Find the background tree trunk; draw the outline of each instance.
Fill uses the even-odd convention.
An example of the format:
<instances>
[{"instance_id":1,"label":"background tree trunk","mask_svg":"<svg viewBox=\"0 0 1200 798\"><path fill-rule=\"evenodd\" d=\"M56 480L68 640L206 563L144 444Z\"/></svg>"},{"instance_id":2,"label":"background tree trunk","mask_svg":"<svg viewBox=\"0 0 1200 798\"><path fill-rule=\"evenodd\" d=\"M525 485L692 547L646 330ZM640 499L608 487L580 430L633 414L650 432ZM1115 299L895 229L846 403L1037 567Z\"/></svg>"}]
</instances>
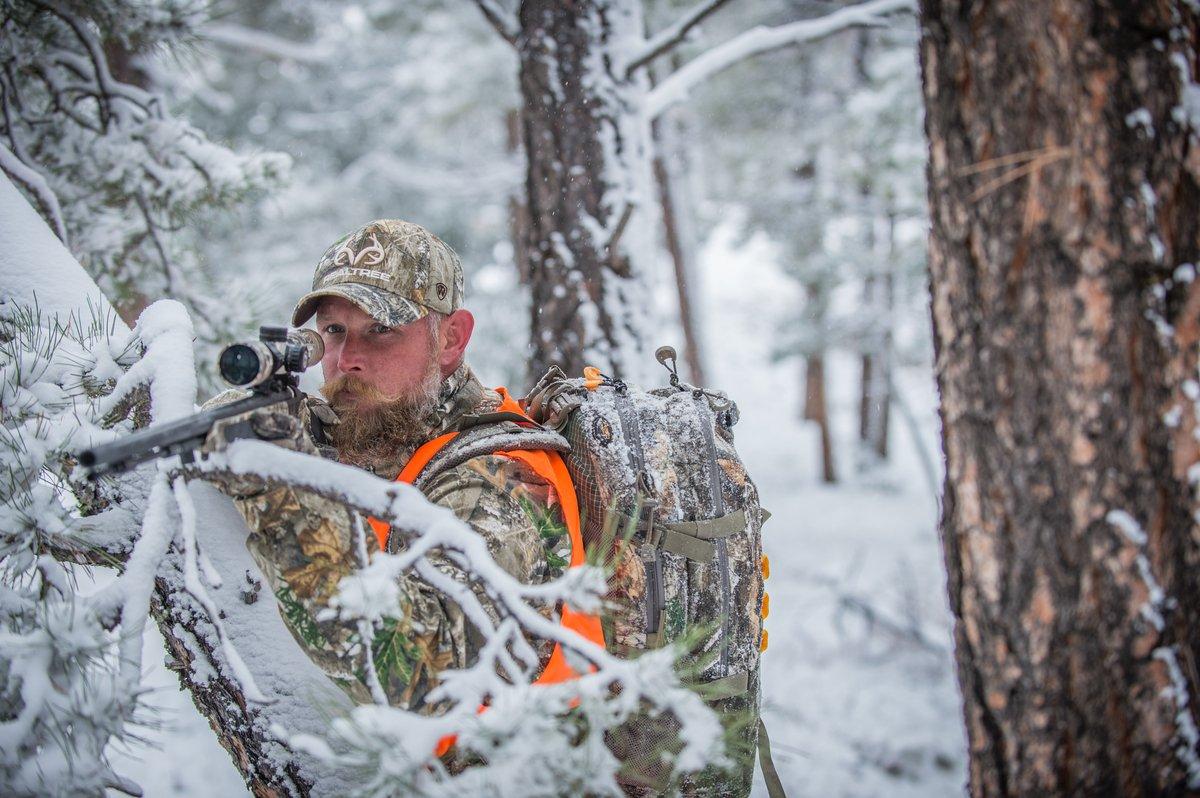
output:
<instances>
[{"instance_id":1,"label":"background tree trunk","mask_svg":"<svg viewBox=\"0 0 1200 798\"><path fill-rule=\"evenodd\" d=\"M521 4L517 39L527 167L526 186L529 212L528 249L532 301L530 377L537 379L550 364L558 364L570 375L578 375L587 364L618 377L636 374L643 342L641 327L649 305L639 269L632 262L636 254L650 250L652 237L646 235L645 207L653 204L649 165L649 134L639 105L646 88L644 70L632 79L618 73L618 43L639 41L643 29L638 4L627 0L582 0L567 7L554 0L527 0Z\"/></svg>"},{"instance_id":2,"label":"background tree trunk","mask_svg":"<svg viewBox=\"0 0 1200 798\"><path fill-rule=\"evenodd\" d=\"M947 471L942 529L970 751L972 795L1184 795L1200 790L1197 720L1200 641L1200 542L1194 477L1197 460L1197 344L1200 339L1200 284L1192 280L1200 247L1200 160L1188 111L1196 67L1197 17L1193 6L1164 0L1048 0L1044 2L923 0L921 54L930 160L932 309Z\"/></svg>"},{"instance_id":3,"label":"background tree trunk","mask_svg":"<svg viewBox=\"0 0 1200 798\"><path fill-rule=\"evenodd\" d=\"M653 159L653 169L662 215L664 235L668 252L672 261L679 304L679 315L685 343L683 356L688 369L689 379L694 385L703 386L707 384L703 362L698 321L693 295L693 265L689 260L689 252L684 242L680 216L684 211L677 206L672 170L668 167L665 156L660 150ZM664 120L657 120L653 126L656 144L660 144L660 131Z\"/></svg>"},{"instance_id":4,"label":"background tree trunk","mask_svg":"<svg viewBox=\"0 0 1200 798\"><path fill-rule=\"evenodd\" d=\"M830 485L837 482L831 428L826 399L824 358L824 352L814 352L805 356L805 398L803 418L816 423L818 427L821 451L822 480Z\"/></svg>"},{"instance_id":5,"label":"background tree trunk","mask_svg":"<svg viewBox=\"0 0 1200 798\"><path fill-rule=\"evenodd\" d=\"M863 309L873 316L873 327L864 342L867 348L861 359L860 423L859 435L868 461L878 462L887 459L892 395L892 326L894 322L895 294L895 262L897 255L895 244L895 214L888 214L888 236L886 249L872 242L872 251L879 251L878 257L873 258L873 268L879 272L870 274L864 279L863 296Z\"/></svg>"}]
</instances>

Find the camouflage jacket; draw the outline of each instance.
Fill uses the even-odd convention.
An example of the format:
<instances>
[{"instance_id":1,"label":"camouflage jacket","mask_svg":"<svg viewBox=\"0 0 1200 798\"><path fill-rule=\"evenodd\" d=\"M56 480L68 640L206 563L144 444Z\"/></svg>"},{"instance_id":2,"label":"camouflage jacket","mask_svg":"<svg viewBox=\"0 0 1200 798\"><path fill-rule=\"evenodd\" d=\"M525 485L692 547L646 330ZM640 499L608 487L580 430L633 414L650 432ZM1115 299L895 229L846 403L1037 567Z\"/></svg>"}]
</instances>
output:
<instances>
[{"instance_id":1,"label":"camouflage jacket","mask_svg":"<svg viewBox=\"0 0 1200 798\"><path fill-rule=\"evenodd\" d=\"M356 622L330 619L323 614L341 579L358 567L354 514L345 506L292 486L248 482L244 479L217 484L233 497L249 528L248 547L267 579L289 629L310 658L358 702L370 701L364 669L365 658ZM487 455L473 458L434 477L424 490L430 502L446 507L486 540L490 553L500 566L524 583L540 583L559 576L570 559L570 544L552 486L519 461ZM403 619L387 621L375 631L372 649L376 672L392 706L426 712L440 711L423 700L443 669L472 665L484 640L457 605L410 571L401 577ZM440 403L430 419L431 437L453 429L464 415L492 411L500 404L499 394L482 386L465 364L443 382ZM469 582L465 570L436 549L427 557L435 567L458 582ZM395 479L410 453L370 469L383 478ZM475 593L494 621L500 616L493 601L477 586ZM307 436L284 444L314 454L317 448ZM378 543L364 522L369 556L378 550ZM552 647L547 641L534 641L545 664Z\"/></svg>"}]
</instances>

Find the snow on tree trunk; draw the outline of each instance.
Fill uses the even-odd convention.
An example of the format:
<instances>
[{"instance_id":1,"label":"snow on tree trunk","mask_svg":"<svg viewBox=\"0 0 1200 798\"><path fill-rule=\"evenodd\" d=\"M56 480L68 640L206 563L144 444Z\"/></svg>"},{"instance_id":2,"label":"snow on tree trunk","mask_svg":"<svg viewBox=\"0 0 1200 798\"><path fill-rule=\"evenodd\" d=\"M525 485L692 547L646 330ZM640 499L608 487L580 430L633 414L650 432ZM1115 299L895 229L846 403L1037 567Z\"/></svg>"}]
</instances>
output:
<instances>
[{"instance_id":1,"label":"snow on tree trunk","mask_svg":"<svg viewBox=\"0 0 1200 798\"><path fill-rule=\"evenodd\" d=\"M921 49L930 162L932 308L947 471L942 530L970 752L972 795L1185 795L1200 791L1200 679L1200 540L1197 515L1200 286L1194 279L1200 247L1200 166L1195 5L1167 0L972 4L954 0L923 0Z\"/></svg>"},{"instance_id":2,"label":"snow on tree trunk","mask_svg":"<svg viewBox=\"0 0 1200 798\"><path fill-rule=\"evenodd\" d=\"M640 5L632 0L584 0L566 7L555 0L528 0L520 6L518 47L529 217L528 246L532 300L530 376L538 377L552 364L558 364L569 374L577 375L590 364L614 376L635 377L644 369L644 332L649 304L644 280L646 258L655 250L647 210L654 207L650 178L650 142L647 121L640 111L647 87L644 69L627 78L621 73L624 49L642 41Z\"/></svg>"}]
</instances>

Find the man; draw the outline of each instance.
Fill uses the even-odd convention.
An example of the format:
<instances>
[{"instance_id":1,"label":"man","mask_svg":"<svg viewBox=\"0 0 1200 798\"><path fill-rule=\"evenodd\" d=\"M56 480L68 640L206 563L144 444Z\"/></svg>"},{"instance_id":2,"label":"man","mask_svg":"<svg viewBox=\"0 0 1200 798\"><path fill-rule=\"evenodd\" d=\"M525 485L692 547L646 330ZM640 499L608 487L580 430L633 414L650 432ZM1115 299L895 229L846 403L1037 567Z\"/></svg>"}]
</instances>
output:
<instances>
[{"instance_id":1,"label":"man","mask_svg":"<svg viewBox=\"0 0 1200 798\"><path fill-rule=\"evenodd\" d=\"M448 508L485 540L495 561L520 581L537 584L559 576L574 554L562 503L573 506L570 483L561 484L533 457L496 449L536 450L555 446L551 436L520 424L515 403L505 395L481 385L463 358L475 325L471 313L463 308L463 274L458 257L446 244L418 225L396 220L376 220L331 245L318 264L311 291L298 302L291 322L298 327L313 317L325 344L323 393L329 404L310 398L300 420L274 413L278 431L270 436L289 448L334 457L392 481L420 448L423 459L433 450L422 445L449 432L466 430L453 442L464 455L422 468L416 482L430 501ZM241 481L223 486L232 494L250 529L249 547L266 576L289 628L310 657L358 701L370 701L354 624L322 615L342 578L359 566L354 529L363 522L344 506L297 488ZM456 604L410 573L399 584L406 615L375 632L375 669L391 704L408 709L437 712L423 700L444 669L469 666L483 641ZM460 582L468 581L461 568L441 552L428 555L436 568ZM388 529L376 521L366 535L371 553L389 544ZM495 620L500 613L478 585L475 593ZM219 450L224 444L219 426L208 445ZM551 659L552 648L542 640L540 650L543 665ZM269 411L257 411L260 423L273 417Z\"/></svg>"}]
</instances>

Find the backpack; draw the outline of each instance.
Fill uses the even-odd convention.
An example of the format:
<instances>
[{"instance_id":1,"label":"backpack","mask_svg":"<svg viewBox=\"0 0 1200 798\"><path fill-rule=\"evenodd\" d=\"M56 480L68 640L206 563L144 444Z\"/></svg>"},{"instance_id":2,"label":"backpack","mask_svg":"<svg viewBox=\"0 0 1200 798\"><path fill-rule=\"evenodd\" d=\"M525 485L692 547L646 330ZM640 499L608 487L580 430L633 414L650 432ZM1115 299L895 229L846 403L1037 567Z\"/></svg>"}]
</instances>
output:
<instances>
[{"instance_id":1,"label":"backpack","mask_svg":"<svg viewBox=\"0 0 1200 798\"><path fill-rule=\"evenodd\" d=\"M553 366L522 402L532 419L561 433L571 447L564 457L578 496L585 547L611 568L608 599L613 611L604 618L606 645L617 656L630 657L684 638L691 644L690 667L706 698L731 729L735 768L718 773L705 771L682 784L686 794L709 794L706 783L717 789L710 794L748 794L759 740L759 659L768 639L762 623L767 607L764 585L767 566L762 550L761 527L769 514L760 507L758 493L735 449L732 429L738 419L738 407L722 393L687 385L677 375L674 349L662 346L655 355L670 373L670 386L645 392L589 367L582 378L570 378ZM654 740L665 733L650 726L633 732L613 753L645 760L630 768L631 779L648 789L663 789L666 772ZM771 780L769 752L760 747L764 773Z\"/></svg>"}]
</instances>

